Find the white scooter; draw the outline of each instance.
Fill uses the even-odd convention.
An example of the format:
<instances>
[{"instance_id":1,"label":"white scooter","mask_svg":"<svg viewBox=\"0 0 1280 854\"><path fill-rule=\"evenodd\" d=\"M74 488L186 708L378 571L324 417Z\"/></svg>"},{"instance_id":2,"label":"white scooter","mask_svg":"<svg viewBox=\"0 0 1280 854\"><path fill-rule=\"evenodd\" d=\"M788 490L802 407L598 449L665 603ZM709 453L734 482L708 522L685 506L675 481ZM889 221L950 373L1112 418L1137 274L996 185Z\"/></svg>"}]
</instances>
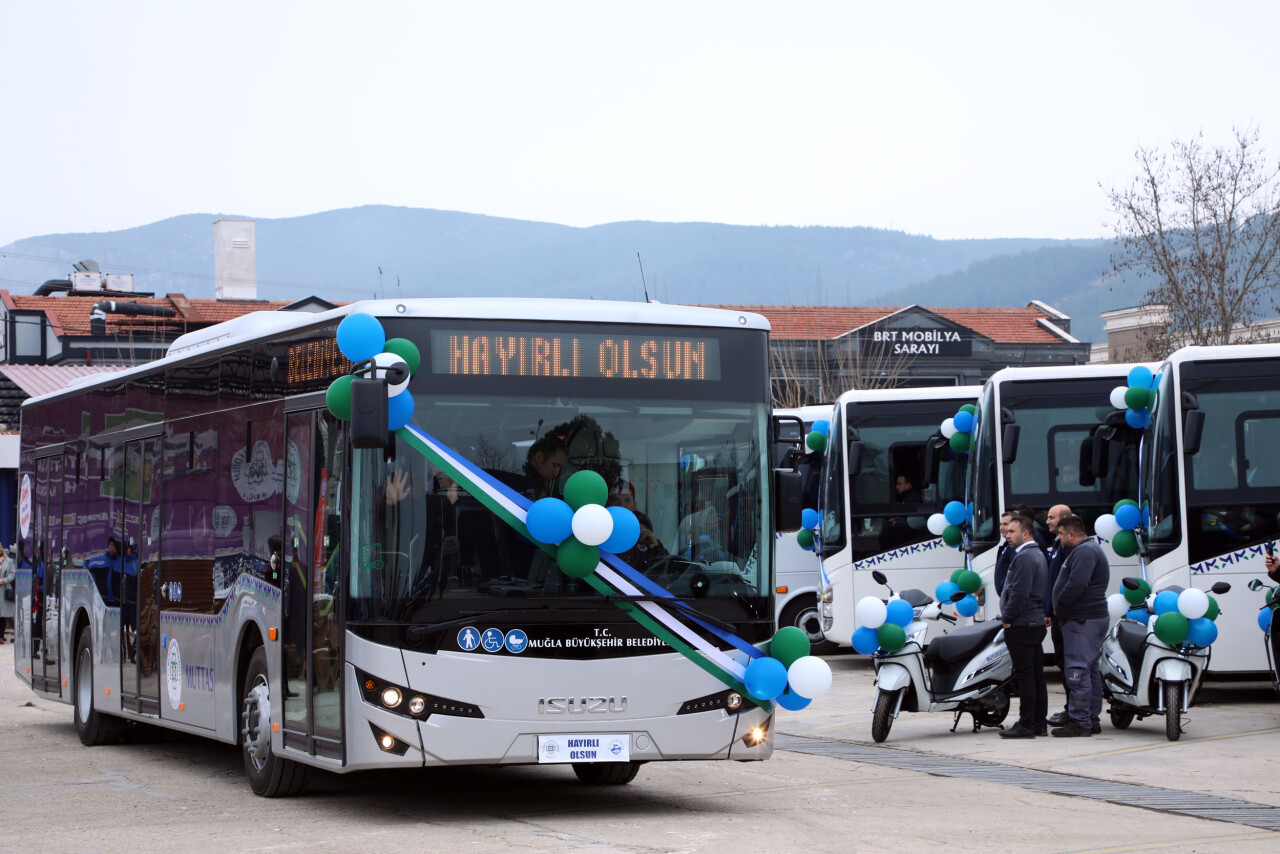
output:
<instances>
[{"instance_id":1,"label":"white scooter","mask_svg":"<svg viewBox=\"0 0 1280 854\"><path fill-rule=\"evenodd\" d=\"M904 647L892 653L879 650L873 655L878 691L873 709L872 736L877 744L886 740L894 719L902 712L954 712L953 733L964 713L972 714L975 733L983 726L1000 728L1010 709L1011 660L1004 642L1002 624L995 620L963 627L932 640L926 649L922 647L928 627L925 621L942 619L954 623L955 618L943 613L940 605L922 591L908 588L897 595L914 607L916 617L905 629L907 639ZM877 569L871 575L876 582L888 587L885 575Z\"/></svg>"},{"instance_id":2,"label":"white scooter","mask_svg":"<svg viewBox=\"0 0 1280 854\"><path fill-rule=\"evenodd\" d=\"M1273 605L1264 602L1260 609L1273 608L1273 619L1264 634L1264 644L1272 677L1273 687L1280 692L1280 633L1276 632L1277 628ZM1249 590L1256 592L1265 589L1271 591L1269 597L1273 603L1280 599L1280 587L1269 585L1257 578L1249 582L1247 586Z\"/></svg>"},{"instance_id":3,"label":"white scooter","mask_svg":"<svg viewBox=\"0 0 1280 854\"><path fill-rule=\"evenodd\" d=\"M1166 738L1171 741L1179 740L1182 731L1181 717L1193 704L1204 673L1210 661L1211 648L1195 646L1188 643L1172 646L1161 641L1149 624L1123 617L1112 628L1104 640L1099 657L1104 696L1110 703L1109 716L1115 729L1127 729L1135 718L1140 720L1152 715L1164 715ZM1220 596L1231 590L1228 582L1216 582L1210 591ZM1140 584L1136 578L1125 578L1122 583L1128 589L1138 590ZM1180 593L1184 588L1173 586L1165 589Z\"/></svg>"}]
</instances>

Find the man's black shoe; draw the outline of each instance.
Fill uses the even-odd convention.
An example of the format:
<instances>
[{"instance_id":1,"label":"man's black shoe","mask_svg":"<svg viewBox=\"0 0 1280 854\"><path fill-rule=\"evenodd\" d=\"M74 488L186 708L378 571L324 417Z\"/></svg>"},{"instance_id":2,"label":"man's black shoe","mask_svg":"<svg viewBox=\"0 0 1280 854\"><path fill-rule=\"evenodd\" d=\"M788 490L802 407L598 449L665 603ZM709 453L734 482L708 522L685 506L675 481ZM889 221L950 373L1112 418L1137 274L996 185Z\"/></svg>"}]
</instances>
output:
<instances>
[{"instance_id":1,"label":"man's black shoe","mask_svg":"<svg viewBox=\"0 0 1280 854\"><path fill-rule=\"evenodd\" d=\"M1036 734L1034 730L1025 726L1021 723L1017 723L1009 729L1000 731L1000 737L1009 739L1022 738L1034 738Z\"/></svg>"},{"instance_id":2,"label":"man's black shoe","mask_svg":"<svg viewBox=\"0 0 1280 854\"><path fill-rule=\"evenodd\" d=\"M1040 724L1035 727L1035 736L1048 736L1048 726L1045 724Z\"/></svg>"},{"instance_id":3,"label":"man's black shoe","mask_svg":"<svg viewBox=\"0 0 1280 854\"><path fill-rule=\"evenodd\" d=\"M1056 737L1089 737L1093 734L1090 728L1079 727L1075 722L1070 722L1066 725L1052 730L1052 735Z\"/></svg>"},{"instance_id":4,"label":"man's black shoe","mask_svg":"<svg viewBox=\"0 0 1280 854\"><path fill-rule=\"evenodd\" d=\"M1091 729L1091 734L1100 734L1102 730L1100 724L1101 723L1093 723Z\"/></svg>"},{"instance_id":5,"label":"man's black shoe","mask_svg":"<svg viewBox=\"0 0 1280 854\"><path fill-rule=\"evenodd\" d=\"M1060 727L1064 726L1070 722L1068 712L1064 710L1049 717L1047 720L1048 725L1055 727Z\"/></svg>"}]
</instances>

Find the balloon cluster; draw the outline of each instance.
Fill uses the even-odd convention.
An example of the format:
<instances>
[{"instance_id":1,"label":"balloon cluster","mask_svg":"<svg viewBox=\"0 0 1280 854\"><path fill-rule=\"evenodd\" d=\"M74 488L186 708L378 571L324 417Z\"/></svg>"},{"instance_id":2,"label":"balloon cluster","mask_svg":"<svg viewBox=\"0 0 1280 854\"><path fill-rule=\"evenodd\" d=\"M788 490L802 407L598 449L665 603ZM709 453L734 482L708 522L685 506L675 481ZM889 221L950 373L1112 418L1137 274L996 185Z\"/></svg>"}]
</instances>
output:
<instances>
[{"instance_id":1,"label":"balloon cluster","mask_svg":"<svg viewBox=\"0 0 1280 854\"><path fill-rule=\"evenodd\" d=\"M1146 600L1151 596L1151 586L1145 579L1138 579L1138 587L1134 590L1122 585L1120 592L1112 595L1107 600L1109 616L1113 622L1125 618L1144 623L1148 622L1150 614L1146 605Z\"/></svg>"},{"instance_id":2,"label":"balloon cluster","mask_svg":"<svg viewBox=\"0 0 1280 854\"><path fill-rule=\"evenodd\" d=\"M577 579L585 578L593 572L599 563L601 550L616 554L628 551L636 545L640 534L640 524L635 514L627 508L617 506L605 507L609 491L605 479L595 471L583 470L572 475L565 483L564 500L552 497L542 498L530 505L526 517L526 527L531 537L538 542L557 547L556 558L558 566L567 576Z\"/></svg>"},{"instance_id":3,"label":"balloon cluster","mask_svg":"<svg viewBox=\"0 0 1280 854\"><path fill-rule=\"evenodd\" d=\"M1137 589L1122 588L1122 593L1108 597L1108 610L1114 620L1123 609L1129 609L1123 616L1149 625L1159 640L1171 646L1187 645L1201 647L1210 646L1217 638L1219 631L1215 622L1221 609L1214 597L1197 588L1190 588L1180 591L1166 589L1151 597L1150 585L1143 579Z\"/></svg>"},{"instance_id":4,"label":"balloon cluster","mask_svg":"<svg viewBox=\"0 0 1280 854\"><path fill-rule=\"evenodd\" d=\"M417 372L421 362L420 352L414 343L404 338L387 339L383 327L376 317L362 313L354 313L346 317L338 326L336 337L339 350L352 364L372 360L376 374L385 374L386 370L400 363L407 369L403 381L387 384L388 402L388 428L393 431L402 428L411 420L414 410L414 400L412 394L405 394L411 376ZM356 377L349 375L337 378L326 391L326 406L334 416L345 421L351 418L351 384Z\"/></svg>"},{"instance_id":5,"label":"balloon cluster","mask_svg":"<svg viewBox=\"0 0 1280 854\"><path fill-rule=\"evenodd\" d=\"M969 617L976 615L979 609L979 604L975 594L982 588L981 578L978 573L966 567L961 567L954 572L949 580L939 584L935 591L935 599L942 604L951 603L956 593L963 591L966 595L954 603L957 612L960 616Z\"/></svg>"},{"instance_id":6,"label":"balloon cluster","mask_svg":"<svg viewBox=\"0 0 1280 854\"><path fill-rule=\"evenodd\" d=\"M1159 375L1153 375L1150 369L1139 364L1128 373L1126 386L1118 386L1110 393L1110 401L1113 407L1126 410L1124 419L1128 425L1136 429L1144 429L1149 425L1151 415L1149 406L1153 395L1153 389L1159 379Z\"/></svg>"},{"instance_id":7,"label":"balloon cluster","mask_svg":"<svg viewBox=\"0 0 1280 854\"><path fill-rule=\"evenodd\" d=\"M796 535L797 543L803 549L811 551L815 548L816 531L821 521L821 516L817 510L810 508L802 509L801 528Z\"/></svg>"},{"instance_id":8,"label":"balloon cluster","mask_svg":"<svg viewBox=\"0 0 1280 854\"><path fill-rule=\"evenodd\" d=\"M806 445L811 451L819 453L823 452L828 444L830 429L830 423L826 420L817 420L812 424L810 432L806 435Z\"/></svg>"},{"instance_id":9,"label":"balloon cluster","mask_svg":"<svg viewBox=\"0 0 1280 854\"><path fill-rule=\"evenodd\" d=\"M1136 555L1138 551L1138 540L1135 531L1144 521L1142 511L1136 501L1129 499L1122 499L1114 505L1113 514L1105 514L1097 518L1094 525L1096 534L1110 541L1112 548L1118 556L1127 558Z\"/></svg>"},{"instance_id":10,"label":"balloon cluster","mask_svg":"<svg viewBox=\"0 0 1280 854\"><path fill-rule=\"evenodd\" d=\"M975 425L975 419L978 409L972 404L964 404L955 415L944 420L940 427L941 434L948 439L950 448L957 453L967 453L972 445L972 432Z\"/></svg>"},{"instance_id":11,"label":"balloon cluster","mask_svg":"<svg viewBox=\"0 0 1280 854\"><path fill-rule=\"evenodd\" d=\"M909 602L895 597L886 602L873 596L866 596L855 605L855 615L859 626L852 635L852 644L855 650L862 654L872 654L879 648L891 653L902 649L906 642L905 628L914 620L914 608Z\"/></svg>"},{"instance_id":12,"label":"balloon cluster","mask_svg":"<svg viewBox=\"0 0 1280 854\"><path fill-rule=\"evenodd\" d=\"M1275 611L1280 607L1280 597L1277 597L1277 588L1271 587L1267 590L1264 607L1260 609L1257 620L1260 629L1266 632L1271 628Z\"/></svg>"},{"instance_id":13,"label":"balloon cluster","mask_svg":"<svg viewBox=\"0 0 1280 854\"><path fill-rule=\"evenodd\" d=\"M748 693L761 700L775 700L785 709L796 711L804 708L827 691L832 683L832 672L829 665L822 659L812 655L809 637L799 627L789 626L777 631L770 642L769 656L753 659L746 669L743 681Z\"/></svg>"},{"instance_id":14,"label":"balloon cluster","mask_svg":"<svg viewBox=\"0 0 1280 854\"><path fill-rule=\"evenodd\" d=\"M941 513L935 513L928 518L926 525L929 531L937 536L941 536L943 540L948 546L959 547L963 541L963 526L972 519L969 508L962 502L953 500L947 503Z\"/></svg>"}]
</instances>

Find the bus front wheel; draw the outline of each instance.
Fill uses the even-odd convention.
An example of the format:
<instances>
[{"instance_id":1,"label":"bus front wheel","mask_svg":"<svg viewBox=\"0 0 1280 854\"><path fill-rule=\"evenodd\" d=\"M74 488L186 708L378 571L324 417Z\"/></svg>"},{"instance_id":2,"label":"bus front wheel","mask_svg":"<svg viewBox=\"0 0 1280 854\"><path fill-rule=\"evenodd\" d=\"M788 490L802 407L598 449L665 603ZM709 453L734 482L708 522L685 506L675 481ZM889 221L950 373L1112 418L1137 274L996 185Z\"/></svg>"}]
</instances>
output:
<instances>
[{"instance_id":1,"label":"bus front wheel","mask_svg":"<svg viewBox=\"0 0 1280 854\"><path fill-rule=\"evenodd\" d=\"M78 736L85 746L95 746L119 742L123 730L123 720L100 712L96 710L93 679L93 653L91 629L86 625L79 634L76 647L74 675L74 718Z\"/></svg>"},{"instance_id":2,"label":"bus front wheel","mask_svg":"<svg viewBox=\"0 0 1280 854\"><path fill-rule=\"evenodd\" d=\"M244 680L241 704L241 739L245 767L253 793L265 797L286 797L299 794L306 785L308 766L274 755L271 744L272 727L271 716L271 697L265 647L258 646L252 654Z\"/></svg>"}]
</instances>

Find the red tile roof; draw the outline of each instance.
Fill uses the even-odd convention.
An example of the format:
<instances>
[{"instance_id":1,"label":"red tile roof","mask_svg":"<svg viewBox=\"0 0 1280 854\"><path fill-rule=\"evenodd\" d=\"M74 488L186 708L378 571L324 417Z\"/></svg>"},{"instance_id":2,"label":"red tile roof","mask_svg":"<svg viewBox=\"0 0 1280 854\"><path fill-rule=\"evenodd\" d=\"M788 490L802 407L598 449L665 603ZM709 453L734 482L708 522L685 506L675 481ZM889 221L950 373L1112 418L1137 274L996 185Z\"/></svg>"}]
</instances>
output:
<instances>
[{"instance_id":1,"label":"red tile roof","mask_svg":"<svg viewBox=\"0 0 1280 854\"><path fill-rule=\"evenodd\" d=\"M6 309L43 311L58 335L90 335L90 312L95 304L103 300L169 308L175 311L174 317L150 317L108 313L106 321L107 335L112 334L113 330L136 332L151 330L170 335L236 318L255 311L271 311L289 305L292 301L244 300L188 299L179 294L163 297L137 297L126 295L60 296L44 296L13 294L1 292Z\"/></svg>"},{"instance_id":2,"label":"red tile roof","mask_svg":"<svg viewBox=\"0 0 1280 854\"><path fill-rule=\"evenodd\" d=\"M775 305L724 305L715 307L761 314L771 322L773 337L780 339L832 339L900 311L903 307L786 306ZM1044 319L1052 323L1058 320L1030 304L1021 308L944 308L926 307L928 311L971 329L976 333L999 343L1061 343L1064 339L1045 328L1038 320Z\"/></svg>"}]
</instances>

